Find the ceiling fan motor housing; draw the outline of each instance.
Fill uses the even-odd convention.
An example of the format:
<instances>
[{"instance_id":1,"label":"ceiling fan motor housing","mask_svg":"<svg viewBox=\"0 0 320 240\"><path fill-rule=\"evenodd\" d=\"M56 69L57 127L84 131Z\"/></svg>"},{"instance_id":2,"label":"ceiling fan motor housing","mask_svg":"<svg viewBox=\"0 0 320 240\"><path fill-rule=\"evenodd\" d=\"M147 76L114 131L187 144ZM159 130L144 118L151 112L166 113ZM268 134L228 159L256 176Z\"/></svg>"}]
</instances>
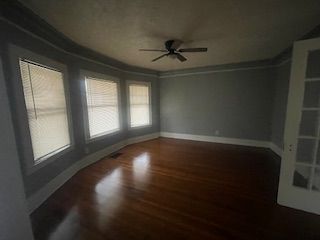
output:
<instances>
[{"instance_id":1,"label":"ceiling fan motor housing","mask_svg":"<svg viewBox=\"0 0 320 240\"><path fill-rule=\"evenodd\" d=\"M169 40L165 42L165 46L167 50L171 53L172 51L173 53L175 49L171 48L172 44L173 46L174 40Z\"/></svg>"}]
</instances>

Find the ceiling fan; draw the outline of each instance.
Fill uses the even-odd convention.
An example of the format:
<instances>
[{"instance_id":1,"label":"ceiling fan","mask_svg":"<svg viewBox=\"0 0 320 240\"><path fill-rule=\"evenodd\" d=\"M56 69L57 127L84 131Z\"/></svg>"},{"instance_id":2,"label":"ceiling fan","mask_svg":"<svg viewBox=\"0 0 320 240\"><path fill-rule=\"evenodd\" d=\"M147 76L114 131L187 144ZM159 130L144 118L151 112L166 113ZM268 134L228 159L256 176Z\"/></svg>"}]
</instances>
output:
<instances>
[{"instance_id":1,"label":"ceiling fan","mask_svg":"<svg viewBox=\"0 0 320 240\"><path fill-rule=\"evenodd\" d=\"M180 46L183 42L179 40L169 40L165 42L165 49L139 49L139 51L149 51L160 52L164 52L166 53L152 60L152 62L154 62L166 56L173 57L171 58L176 58L182 62L186 61L187 59L182 55L179 53L188 52L207 52L207 48L181 48L179 49Z\"/></svg>"}]
</instances>

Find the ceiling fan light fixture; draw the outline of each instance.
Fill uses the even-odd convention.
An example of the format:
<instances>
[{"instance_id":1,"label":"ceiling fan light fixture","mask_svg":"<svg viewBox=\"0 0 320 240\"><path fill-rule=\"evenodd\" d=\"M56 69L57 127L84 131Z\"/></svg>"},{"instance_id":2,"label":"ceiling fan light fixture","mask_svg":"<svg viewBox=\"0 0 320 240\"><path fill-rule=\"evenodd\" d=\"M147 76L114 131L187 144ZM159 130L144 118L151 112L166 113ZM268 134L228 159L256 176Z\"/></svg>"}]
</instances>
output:
<instances>
[{"instance_id":1,"label":"ceiling fan light fixture","mask_svg":"<svg viewBox=\"0 0 320 240\"><path fill-rule=\"evenodd\" d=\"M164 56L168 56L172 59L177 59L181 62L183 62L187 60L184 56L179 53L187 52L191 53L200 52L207 52L208 49L206 48L179 48L180 46L183 42L180 40L169 40L164 43L165 49L139 49L139 51L145 51L162 52L166 52L166 54L164 54L152 60L152 62L154 62L164 57Z\"/></svg>"}]
</instances>

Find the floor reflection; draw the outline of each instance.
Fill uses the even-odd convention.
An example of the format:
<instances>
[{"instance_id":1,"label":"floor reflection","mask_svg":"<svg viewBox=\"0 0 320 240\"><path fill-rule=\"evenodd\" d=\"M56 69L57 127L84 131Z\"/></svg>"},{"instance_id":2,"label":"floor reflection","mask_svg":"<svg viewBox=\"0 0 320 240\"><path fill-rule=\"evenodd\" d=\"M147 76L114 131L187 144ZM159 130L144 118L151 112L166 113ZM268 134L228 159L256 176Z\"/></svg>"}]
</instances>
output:
<instances>
[{"instance_id":1,"label":"floor reflection","mask_svg":"<svg viewBox=\"0 0 320 240\"><path fill-rule=\"evenodd\" d=\"M101 228L104 228L110 218L115 215L120 206L123 201L122 184L122 168L117 168L110 173L110 174L105 177L96 185L95 190L96 193L95 196L98 207L98 221Z\"/></svg>"},{"instance_id":2,"label":"floor reflection","mask_svg":"<svg viewBox=\"0 0 320 240\"><path fill-rule=\"evenodd\" d=\"M144 153L140 155L133 160L133 172L134 186L139 189L145 189L145 188L149 181L150 175L150 156L148 153Z\"/></svg>"},{"instance_id":3,"label":"floor reflection","mask_svg":"<svg viewBox=\"0 0 320 240\"><path fill-rule=\"evenodd\" d=\"M79 214L77 206L76 206L69 210L70 211L63 221L62 221L51 235L49 239L50 240L78 240L80 235L80 225Z\"/></svg>"}]
</instances>

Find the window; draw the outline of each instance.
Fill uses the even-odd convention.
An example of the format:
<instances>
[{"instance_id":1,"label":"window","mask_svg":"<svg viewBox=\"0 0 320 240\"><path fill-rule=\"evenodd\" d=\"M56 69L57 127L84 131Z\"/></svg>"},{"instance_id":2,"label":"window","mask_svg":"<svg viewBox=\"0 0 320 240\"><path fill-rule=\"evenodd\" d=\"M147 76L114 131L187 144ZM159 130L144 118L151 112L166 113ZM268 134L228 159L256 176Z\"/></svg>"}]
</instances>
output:
<instances>
[{"instance_id":1,"label":"window","mask_svg":"<svg viewBox=\"0 0 320 240\"><path fill-rule=\"evenodd\" d=\"M129 90L130 120L130 126L133 127L137 127L146 126L151 124L151 120L150 115L151 115L150 102L150 84L148 83L129 83Z\"/></svg>"},{"instance_id":2,"label":"window","mask_svg":"<svg viewBox=\"0 0 320 240\"><path fill-rule=\"evenodd\" d=\"M119 117L118 92L118 83L115 81L96 78L87 77L85 78L86 88L86 98L88 117L88 123L89 137L90 139L105 135L120 130Z\"/></svg>"},{"instance_id":3,"label":"window","mask_svg":"<svg viewBox=\"0 0 320 240\"><path fill-rule=\"evenodd\" d=\"M62 72L24 60L20 60L20 69L27 112L33 152L34 164L36 164L69 147L71 143L70 137L64 85Z\"/></svg>"}]
</instances>

